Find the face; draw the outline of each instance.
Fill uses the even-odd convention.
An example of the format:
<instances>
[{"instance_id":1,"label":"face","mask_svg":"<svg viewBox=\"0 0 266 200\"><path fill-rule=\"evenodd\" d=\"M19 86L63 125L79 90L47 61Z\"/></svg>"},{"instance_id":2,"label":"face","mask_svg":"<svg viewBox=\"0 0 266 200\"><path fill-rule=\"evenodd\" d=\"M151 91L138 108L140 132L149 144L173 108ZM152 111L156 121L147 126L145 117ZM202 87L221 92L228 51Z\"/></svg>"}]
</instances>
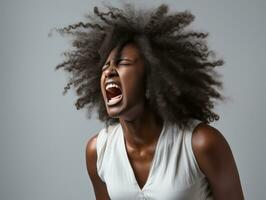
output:
<instances>
[{"instance_id":1,"label":"face","mask_svg":"<svg viewBox=\"0 0 266 200\"><path fill-rule=\"evenodd\" d=\"M126 120L134 120L140 112L144 109L145 93L144 75L145 73L144 63L139 51L136 45L131 43L125 45L121 52L121 56L120 56L117 61L116 57L117 49L115 48L111 51L102 69L101 82L101 89L108 115L114 118L123 118Z\"/></svg>"}]
</instances>

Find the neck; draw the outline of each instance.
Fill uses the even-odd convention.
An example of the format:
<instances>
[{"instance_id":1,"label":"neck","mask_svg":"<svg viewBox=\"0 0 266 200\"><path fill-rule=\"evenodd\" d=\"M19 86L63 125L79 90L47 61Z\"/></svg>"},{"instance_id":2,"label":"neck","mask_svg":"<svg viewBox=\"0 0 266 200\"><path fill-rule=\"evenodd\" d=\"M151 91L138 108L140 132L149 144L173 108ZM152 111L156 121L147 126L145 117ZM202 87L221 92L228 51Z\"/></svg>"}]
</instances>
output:
<instances>
[{"instance_id":1,"label":"neck","mask_svg":"<svg viewBox=\"0 0 266 200\"><path fill-rule=\"evenodd\" d=\"M148 109L144 109L143 113L134 119L129 121L124 119L125 118L120 117L119 120L122 127L125 139L128 146L135 149L141 149L153 144L157 141L162 130L163 124L163 120L159 118L152 112Z\"/></svg>"}]
</instances>

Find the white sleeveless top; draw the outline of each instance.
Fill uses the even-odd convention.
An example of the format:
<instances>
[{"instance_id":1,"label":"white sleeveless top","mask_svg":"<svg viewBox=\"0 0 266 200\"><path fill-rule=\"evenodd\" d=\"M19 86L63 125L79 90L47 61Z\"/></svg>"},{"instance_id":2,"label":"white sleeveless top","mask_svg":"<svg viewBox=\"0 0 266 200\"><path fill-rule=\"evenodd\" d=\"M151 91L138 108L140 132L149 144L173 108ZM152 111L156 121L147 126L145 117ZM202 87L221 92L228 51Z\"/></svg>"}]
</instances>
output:
<instances>
[{"instance_id":1,"label":"white sleeveless top","mask_svg":"<svg viewBox=\"0 0 266 200\"><path fill-rule=\"evenodd\" d=\"M159 200L211 200L213 199L209 185L205 176L199 168L192 149L192 144L191 140L192 136L192 131L180 131L177 126L164 122L162 130L156 145L156 148L147 180L142 189L139 186L137 182L127 154L123 132L122 128L120 123L112 127L111 130L104 128L99 132L97 139L97 170L100 177L106 184L109 196L110 196L111 200ZM192 129L201 121L195 121L192 128Z\"/></svg>"}]
</instances>

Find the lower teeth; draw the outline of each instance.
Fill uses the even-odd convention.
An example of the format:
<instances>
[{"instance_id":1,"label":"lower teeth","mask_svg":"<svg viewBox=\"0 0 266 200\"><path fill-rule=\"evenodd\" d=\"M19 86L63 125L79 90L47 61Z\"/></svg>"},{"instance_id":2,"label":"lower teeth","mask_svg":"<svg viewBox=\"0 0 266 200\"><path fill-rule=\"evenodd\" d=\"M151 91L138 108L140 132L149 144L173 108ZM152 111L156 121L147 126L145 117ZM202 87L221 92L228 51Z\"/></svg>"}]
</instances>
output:
<instances>
[{"instance_id":1,"label":"lower teeth","mask_svg":"<svg viewBox=\"0 0 266 200\"><path fill-rule=\"evenodd\" d=\"M121 95L111 98L108 102L109 105L112 105L118 103L122 98L122 93Z\"/></svg>"},{"instance_id":2,"label":"lower teeth","mask_svg":"<svg viewBox=\"0 0 266 200\"><path fill-rule=\"evenodd\" d=\"M120 94L119 96L114 97L109 100L114 100L120 98Z\"/></svg>"}]
</instances>

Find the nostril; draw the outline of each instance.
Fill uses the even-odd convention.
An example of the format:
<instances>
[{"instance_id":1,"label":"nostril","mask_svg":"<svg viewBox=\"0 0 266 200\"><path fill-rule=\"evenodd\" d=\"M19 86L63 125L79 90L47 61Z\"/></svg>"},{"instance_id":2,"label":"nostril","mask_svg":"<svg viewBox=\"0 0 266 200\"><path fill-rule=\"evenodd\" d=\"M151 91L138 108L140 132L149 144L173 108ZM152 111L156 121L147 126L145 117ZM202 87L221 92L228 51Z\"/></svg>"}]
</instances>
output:
<instances>
[{"instance_id":1,"label":"nostril","mask_svg":"<svg viewBox=\"0 0 266 200\"><path fill-rule=\"evenodd\" d=\"M108 69L106 70L105 77L113 76L117 74L116 70L113 68L109 69L108 71Z\"/></svg>"}]
</instances>

